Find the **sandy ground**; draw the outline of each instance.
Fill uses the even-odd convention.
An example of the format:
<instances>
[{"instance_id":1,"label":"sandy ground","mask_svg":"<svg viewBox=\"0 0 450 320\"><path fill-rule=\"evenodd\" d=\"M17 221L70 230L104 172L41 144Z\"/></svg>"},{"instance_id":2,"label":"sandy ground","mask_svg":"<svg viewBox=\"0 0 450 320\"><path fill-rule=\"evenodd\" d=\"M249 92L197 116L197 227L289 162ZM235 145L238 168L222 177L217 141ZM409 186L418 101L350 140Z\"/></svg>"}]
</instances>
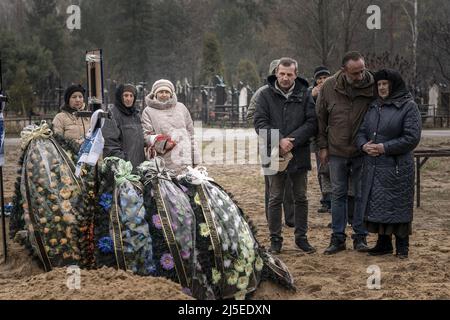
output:
<instances>
[{"instance_id":1,"label":"sandy ground","mask_svg":"<svg viewBox=\"0 0 450 320\"><path fill-rule=\"evenodd\" d=\"M336 255L326 256L321 253L329 245L330 229L326 228L330 220L329 214L317 214L320 196L315 167L309 175L308 192L310 206L309 211L309 241L319 250L314 255L307 255L295 248L293 237L293 229L284 228L283 235L285 239L283 250L279 256L286 263L294 277L298 292L293 294L267 282L262 284L255 294L254 299L450 299L450 158L435 158L429 160L422 170L422 207L415 210L409 260L399 260L394 256L372 257L353 251L351 239L347 240L347 250ZM103 269L95 271L82 271L82 289L73 291L66 287L67 274L64 269L56 270L49 274L45 274L34 264L30 260L25 250L16 244L9 242L10 257L6 265L0 262L0 299L82 299L86 298L109 299L179 299L188 298L181 291L179 286L163 279L138 277L124 272L111 269ZM263 178L258 165L209 165L208 169L211 176L233 194L243 209L254 221L258 227L258 239L264 245L268 246L268 231L264 211L264 191ZM4 169L5 196L8 202L12 194L16 173L16 163L20 148L16 145L6 145L7 163ZM366 287L369 275L367 268L377 266L381 273L381 290L371 290ZM421 147L431 147L450 148L449 138L424 138ZM377 236L371 235L368 240L370 245L374 245ZM348 235L352 234L349 227Z\"/></svg>"}]
</instances>

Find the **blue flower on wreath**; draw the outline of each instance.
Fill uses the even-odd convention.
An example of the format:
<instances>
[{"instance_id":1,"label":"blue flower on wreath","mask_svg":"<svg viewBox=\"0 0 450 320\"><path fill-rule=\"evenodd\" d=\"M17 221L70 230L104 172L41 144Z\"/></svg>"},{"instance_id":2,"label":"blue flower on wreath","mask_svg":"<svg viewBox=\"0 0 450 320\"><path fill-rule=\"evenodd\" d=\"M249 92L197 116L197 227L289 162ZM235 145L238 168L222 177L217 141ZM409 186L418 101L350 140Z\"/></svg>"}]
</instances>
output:
<instances>
[{"instance_id":1,"label":"blue flower on wreath","mask_svg":"<svg viewBox=\"0 0 450 320\"><path fill-rule=\"evenodd\" d=\"M156 267L153 265L149 265L151 266L147 266L146 269L147 273L151 275L154 275L156 272Z\"/></svg>"},{"instance_id":2,"label":"blue flower on wreath","mask_svg":"<svg viewBox=\"0 0 450 320\"><path fill-rule=\"evenodd\" d=\"M106 211L107 211L111 208L112 202L112 194L108 193L103 193L100 197L99 205Z\"/></svg>"},{"instance_id":3,"label":"blue flower on wreath","mask_svg":"<svg viewBox=\"0 0 450 320\"><path fill-rule=\"evenodd\" d=\"M107 236L106 236L99 239L98 244L99 249L101 252L106 254L114 252L113 251L113 241L111 237Z\"/></svg>"}]
</instances>

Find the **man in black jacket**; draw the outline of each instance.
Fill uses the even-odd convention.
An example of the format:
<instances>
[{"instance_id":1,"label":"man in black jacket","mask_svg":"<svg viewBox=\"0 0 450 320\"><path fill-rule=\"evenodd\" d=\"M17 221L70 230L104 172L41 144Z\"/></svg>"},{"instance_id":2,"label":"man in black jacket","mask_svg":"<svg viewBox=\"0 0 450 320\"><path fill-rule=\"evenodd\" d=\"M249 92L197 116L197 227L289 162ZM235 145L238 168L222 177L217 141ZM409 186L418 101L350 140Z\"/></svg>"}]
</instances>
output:
<instances>
[{"instance_id":1,"label":"man in black jacket","mask_svg":"<svg viewBox=\"0 0 450 320\"><path fill-rule=\"evenodd\" d=\"M309 142L311 137L315 136L317 132L317 122L314 101L308 89L308 82L297 75L298 65L296 61L290 58L282 58L278 64L276 74L268 77L268 87L262 90L256 101L256 110L254 118L254 127L261 140L265 142L261 154L271 158L272 163L268 164L273 168L274 157L285 157L291 154L293 156L286 169L273 172L265 171L265 174L270 174L269 179L270 191L268 217L271 245L271 251L277 253L281 251L283 239L281 235L282 228L281 217L281 208L287 175L292 179L295 205L295 243L302 250L308 253L316 252L314 248L309 244L306 236L307 232L308 203L307 198L307 171L311 170ZM263 159L263 165L268 165Z\"/></svg>"}]
</instances>

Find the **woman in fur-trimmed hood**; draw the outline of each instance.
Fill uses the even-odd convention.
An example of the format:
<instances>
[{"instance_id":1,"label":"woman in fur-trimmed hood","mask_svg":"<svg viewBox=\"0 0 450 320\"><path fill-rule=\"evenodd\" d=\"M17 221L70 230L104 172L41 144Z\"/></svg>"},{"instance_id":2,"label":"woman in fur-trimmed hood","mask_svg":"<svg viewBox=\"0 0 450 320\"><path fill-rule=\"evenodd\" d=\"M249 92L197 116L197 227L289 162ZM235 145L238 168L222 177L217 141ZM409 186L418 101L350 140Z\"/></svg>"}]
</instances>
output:
<instances>
[{"instance_id":1,"label":"woman in fur-trimmed hood","mask_svg":"<svg viewBox=\"0 0 450 320\"><path fill-rule=\"evenodd\" d=\"M174 85L168 80L162 79L157 81L153 84L151 92L146 98L146 107L143 112L142 119L142 124L146 147L146 158L152 158L156 156L160 156L164 159L166 168L179 172L188 166L196 166L199 162L199 157L196 145L194 139L194 128L192 119L188 110L185 105L177 101Z\"/></svg>"}]
</instances>

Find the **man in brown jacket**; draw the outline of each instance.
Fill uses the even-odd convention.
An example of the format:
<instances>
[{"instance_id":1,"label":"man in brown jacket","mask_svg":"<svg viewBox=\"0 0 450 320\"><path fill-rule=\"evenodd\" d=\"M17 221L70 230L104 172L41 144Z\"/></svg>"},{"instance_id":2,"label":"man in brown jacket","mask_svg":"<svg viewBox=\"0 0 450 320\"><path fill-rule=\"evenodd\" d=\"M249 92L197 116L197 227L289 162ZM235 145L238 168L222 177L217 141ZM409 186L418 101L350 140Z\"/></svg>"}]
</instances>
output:
<instances>
[{"instance_id":1,"label":"man in brown jacket","mask_svg":"<svg viewBox=\"0 0 450 320\"><path fill-rule=\"evenodd\" d=\"M357 132L370 103L374 98L374 77L365 67L364 59L359 52L349 52L343 58L341 70L325 82L317 100L316 107L319 125L318 143L320 160L322 164L329 163L332 192L332 227L333 231L329 247L325 250L324 254L333 254L346 249L345 241L346 237L345 231L347 224L347 208L348 184L349 176L352 177L352 188L355 198L352 228L353 228L353 246L355 250L363 252L368 250L366 239L367 233L363 224L363 213L361 209L361 186L360 181L362 166L362 155L355 145L355 140Z\"/></svg>"}]
</instances>

